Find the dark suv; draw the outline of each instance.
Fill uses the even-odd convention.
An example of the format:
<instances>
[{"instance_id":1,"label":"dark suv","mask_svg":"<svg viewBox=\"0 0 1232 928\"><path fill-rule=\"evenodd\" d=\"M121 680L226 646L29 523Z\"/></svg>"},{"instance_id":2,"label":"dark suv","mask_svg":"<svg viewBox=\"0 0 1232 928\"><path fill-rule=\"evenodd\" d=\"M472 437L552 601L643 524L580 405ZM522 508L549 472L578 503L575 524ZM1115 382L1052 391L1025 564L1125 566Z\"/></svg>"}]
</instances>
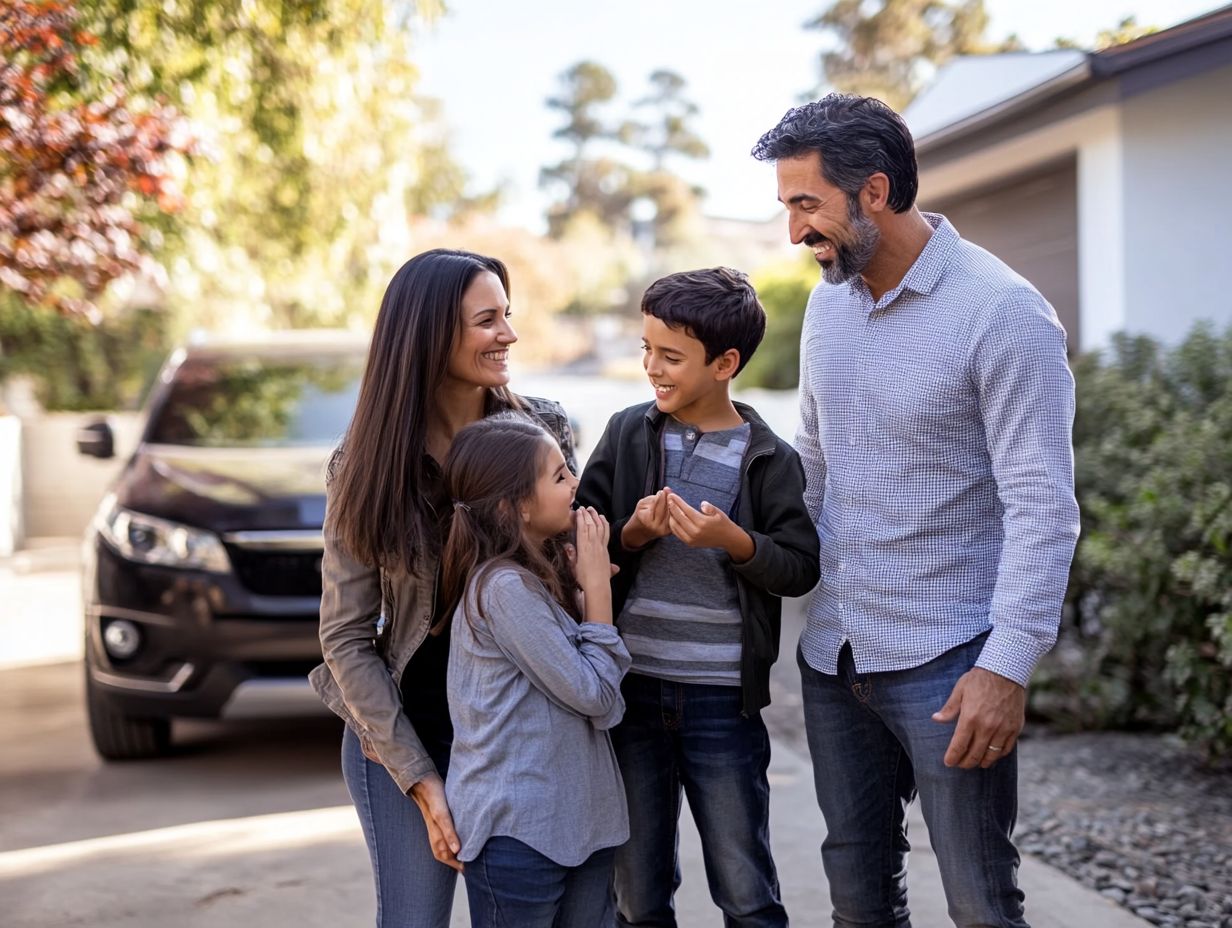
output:
<instances>
[{"instance_id":1,"label":"dark suv","mask_svg":"<svg viewBox=\"0 0 1232 928\"><path fill-rule=\"evenodd\" d=\"M173 717L231 717L279 714L312 698L304 676L320 659L318 636L325 461L351 418L364 364L366 343L344 333L290 333L258 342L198 344L176 352L165 365L147 405L140 442L103 501L86 537L84 575L86 696L91 735L99 753L110 760L167 754ZM111 427L102 421L81 429L77 441L80 452L105 459L115 454Z\"/></svg>"}]
</instances>

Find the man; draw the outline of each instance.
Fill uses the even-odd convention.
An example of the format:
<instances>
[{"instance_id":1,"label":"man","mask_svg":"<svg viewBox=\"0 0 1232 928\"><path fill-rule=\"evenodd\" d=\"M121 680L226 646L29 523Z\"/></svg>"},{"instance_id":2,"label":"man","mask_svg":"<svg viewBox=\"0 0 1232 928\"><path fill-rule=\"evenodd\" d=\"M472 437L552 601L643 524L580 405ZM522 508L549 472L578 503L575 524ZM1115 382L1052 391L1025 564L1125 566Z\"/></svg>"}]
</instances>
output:
<instances>
[{"instance_id":1,"label":"man","mask_svg":"<svg viewBox=\"0 0 1232 928\"><path fill-rule=\"evenodd\" d=\"M753 148L754 157L776 163L779 199L788 209L791 241L812 248L824 278L809 299L802 336L798 448L807 478L806 502L820 536L822 577L799 646L806 728L827 835L822 850L837 926L907 926L905 809L918 793L941 872L951 917L957 926L1025 926L1012 832L1017 799L1015 746L1024 721L1027 684L1037 660L1053 645L1078 528L1070 437L1074 399L1063 331L1052 308L1034 288L991 254L964 240L945 218L916 209L917 169L912 138L902 118L876 99L834 94L792 110Z\"/></svg>"}]
</instances>

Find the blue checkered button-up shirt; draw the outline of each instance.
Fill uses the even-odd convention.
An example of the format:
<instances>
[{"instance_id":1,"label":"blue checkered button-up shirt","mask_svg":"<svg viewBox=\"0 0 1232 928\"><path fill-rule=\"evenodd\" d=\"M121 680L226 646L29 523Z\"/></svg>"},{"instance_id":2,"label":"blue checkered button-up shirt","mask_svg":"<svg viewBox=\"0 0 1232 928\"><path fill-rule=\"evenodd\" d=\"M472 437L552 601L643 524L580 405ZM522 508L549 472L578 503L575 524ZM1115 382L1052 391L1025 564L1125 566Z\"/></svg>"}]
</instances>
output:
<instances>
[{"instance_id":1,"label":"blue checkered button-up shirt","mask_svg":"<svg viewBox=\"0 0 1232 928\"><path fill-rule=\"evenodd\" d=\"M1073 490L1072 424L1075 392L1066 357L1065 334L1051 306L1033 287L988 252L964 240L943 216L925 214L935 233L898 287L875 300L860 277L842 286L818 285L810 299L804 322L801 365L801 425L796 442L807 477L806 501L821 540L821 582L811 604L800 646L810 667L833 675L843 642L850 642L858 672L892 671L918 666L992 628L977 664L1025 686L1037 661L1054 643L1080 520Z\"/></svg>"}]
</instances>

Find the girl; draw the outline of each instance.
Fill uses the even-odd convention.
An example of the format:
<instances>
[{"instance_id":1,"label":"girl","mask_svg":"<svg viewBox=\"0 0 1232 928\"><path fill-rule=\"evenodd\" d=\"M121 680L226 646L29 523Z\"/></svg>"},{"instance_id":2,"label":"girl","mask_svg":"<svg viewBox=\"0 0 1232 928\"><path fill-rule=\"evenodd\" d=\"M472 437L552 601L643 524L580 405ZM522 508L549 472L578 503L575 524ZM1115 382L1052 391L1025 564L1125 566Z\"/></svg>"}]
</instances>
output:
<instances>
[{"instance_id":1,"label":"girl","mask_svg":"<svg viewBox=\"0 0 1232 928\"><path fill-rule=\"evenodd\" d=\"M446 479L456 512L444 553L443 592L456 603L448 670L448 694L455 735L447 793L459 835L473 928L591 928L614 924L610 885L615 847L627 840L628 825L622 784L607 730L617 723L625 710L619 685L631 659L612 623L607 522L593 509L570 512L577 483L557 445L540 425L522 417L498 416L468 426L457 434L446 464ZM572 522L577 545L563 543Z\"/></svg>"},{"instance_id":2,"label":"girl","mask_svg":"<svg viewBox=\"0 0 1232 928\"><path fill-rule=\"evenodd\" d=\"M438 249L413 257L393 277L382 300L353 420L328 469L320 625L324 662L310 677L325 702L347 722L342 747L343 773L366 839L376 886L378 928L448 928L454 892L458 844L444 791L452 735L444 685L450 613L437 589L439 556L451 511L441 469L455 434L465 425L500 410L525 409L551 429L563 458L573 457L567 419L558 404L515 396L508 388L508 349L518 339L509 321L508 275L501 261L469 252Z\"/></svg>"}]
</instances>

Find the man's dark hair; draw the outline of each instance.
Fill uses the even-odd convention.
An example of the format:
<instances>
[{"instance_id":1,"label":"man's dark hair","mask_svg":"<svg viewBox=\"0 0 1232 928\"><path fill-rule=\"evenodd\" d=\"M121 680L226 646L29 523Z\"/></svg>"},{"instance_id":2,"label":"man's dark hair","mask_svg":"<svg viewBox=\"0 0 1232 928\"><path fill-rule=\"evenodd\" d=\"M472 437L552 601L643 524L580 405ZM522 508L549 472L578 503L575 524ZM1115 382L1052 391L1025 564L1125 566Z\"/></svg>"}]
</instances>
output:
<instances>
[{"instance_id":1,"label":"man's dark hair","mask_svg":"<svg viewBox=\"0 0 1232 928\"><path fill-rule=\"evenodd\" d=\"M913 139L903 119L891 108L877 99L849 94L832 93L819 100L790 109L775 128L764 134L752 150L753 157L763 161L775 161L798 157L813 152L820 153L822 174L826 181L844 191L850 199L855 197L871 175L880 172L887 176L890 186L888 204L895 213L904 212L914 204L918 189L918 170Z\"/></svg>"},{"instance_id":2,"label":"man's dark hair","mask_svg":"<svg viewBox=\"0 0 1232 928\"><path fill-rule=\"evenodd\" d=\"M644 293L641 311L657 318L669 327L681 329L704 345L706 364L734 347L739 353L738 374L752 356L764 336L767 315L745 273L724 267L669 274L654 282Z\"/></svg>"}]
</instances>

